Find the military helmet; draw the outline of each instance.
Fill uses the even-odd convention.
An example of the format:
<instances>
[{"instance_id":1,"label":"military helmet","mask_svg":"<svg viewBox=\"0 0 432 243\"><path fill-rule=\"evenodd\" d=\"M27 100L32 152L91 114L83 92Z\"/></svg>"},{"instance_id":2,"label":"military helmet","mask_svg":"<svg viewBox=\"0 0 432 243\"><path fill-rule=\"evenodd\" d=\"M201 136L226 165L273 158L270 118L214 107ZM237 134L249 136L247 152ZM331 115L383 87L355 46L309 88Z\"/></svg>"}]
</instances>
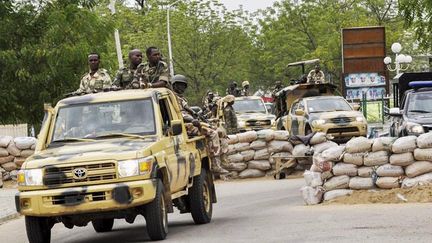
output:
<instances>
[{"instance_id":1,"label":"military helmet","mask_svg":"<svg viewBox=\"0 0 432 243\"><path fill-rule=\"evenodd\" d=\"M224 97L224 102L228 102L226 103L233 102L235 100L235 96L231 95L228 95Z\"/></svg>"},{"instance_id":2,"label":"military helmet","mask_svg":"<svg viewBox=\"0 0 432 243\"><path fill-rule=\"evenodd\" d=\"M249 82L250 81L243 81L242 83L242 87L244 87L250 85Z\"/></svg>"},{"instance_id":3,"label":"military helmet","mask_svg":"<svg viewBox=\"0 0 432 243\"><path fill-rule=\"evenodd\" d=\"M174 84L178 82L183 83L185 83L187 86L187 79L184 75L178 74L174 76L172 80L172 84Z\"/></svg>"}]
</instances>

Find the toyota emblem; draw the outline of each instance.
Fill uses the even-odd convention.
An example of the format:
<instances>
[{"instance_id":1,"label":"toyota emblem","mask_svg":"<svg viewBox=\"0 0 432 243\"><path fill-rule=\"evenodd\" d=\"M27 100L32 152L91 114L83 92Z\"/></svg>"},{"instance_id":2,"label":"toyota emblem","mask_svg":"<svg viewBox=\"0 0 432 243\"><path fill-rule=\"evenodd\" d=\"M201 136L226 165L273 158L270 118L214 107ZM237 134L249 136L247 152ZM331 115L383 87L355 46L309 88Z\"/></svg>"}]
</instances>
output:
<instances>
[{"instance_id":1,"label":"toyota emblem","mask_svg":"<svg viewBox=\"0 0 432 243\"><path fill-rule=\"evenodd\" d=\"M87 178L87 169L83 168L77 168L73 170L73 178L78 180L82 180Z\"/></svg>"}]
</instances>

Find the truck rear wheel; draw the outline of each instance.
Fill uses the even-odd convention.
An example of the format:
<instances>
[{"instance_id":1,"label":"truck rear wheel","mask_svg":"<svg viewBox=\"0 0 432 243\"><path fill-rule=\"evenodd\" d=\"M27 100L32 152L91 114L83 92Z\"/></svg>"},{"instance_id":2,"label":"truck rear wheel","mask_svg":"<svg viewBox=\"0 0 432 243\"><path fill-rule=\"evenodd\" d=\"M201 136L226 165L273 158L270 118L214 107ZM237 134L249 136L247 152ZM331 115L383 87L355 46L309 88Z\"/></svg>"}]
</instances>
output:
<instances>
[{"instance_id":1,"label":"truck rear wheel","mask_svg":"<svg viewBox=\"0 0 432 243\"><path fill-rule=\"evenodd\" d=\"M147 231L150 239L154 241L158 240L162 240L166 238L168 231L168 222L167 211L164 199L164 188L163 184L159 178L156 184L157 185L155 199L150 203L146 205L145 210L145 215Z\"/></svg>"},{"instance_id":2,"label":"truck rear wheel","mask_svg":"<svg viewBox=\"0 0 432 243\"><path fill-rule=\"evenodd\" d=\"M109 218L105 219L96 219L92 221L93 229L94 227L95 231L99 233L108 232L112 230L114 222L114 219L112 218Z\"/></svg>"},{"instance_id":3,"label":"truck rear wheel","mask_svg":"<svg viewBox=\"0 0 432 243\"><path fill-rule=\"evenodd\" d=\"M191 208L191 212L193 219L196 224L201 224L210 223L212 216L212 190L211 185L212 185L211 181L212 179L211 174L207 174L207 172L203 167L201 170L201 174L193 178L193 185L190 189L188 197Z\"/></svg>"},{"instance_id":4,"label":"truck rear wheel","mask_svg":"<svg viewBox=\"0 0 432 243\"><path fill-rule=\"evenodd\" d=\"M48 218L42 217L25 216L25 221L27 236L30 243L49 243L51 239L51 226L48 221Z\"/></svg>"}]
</instances>

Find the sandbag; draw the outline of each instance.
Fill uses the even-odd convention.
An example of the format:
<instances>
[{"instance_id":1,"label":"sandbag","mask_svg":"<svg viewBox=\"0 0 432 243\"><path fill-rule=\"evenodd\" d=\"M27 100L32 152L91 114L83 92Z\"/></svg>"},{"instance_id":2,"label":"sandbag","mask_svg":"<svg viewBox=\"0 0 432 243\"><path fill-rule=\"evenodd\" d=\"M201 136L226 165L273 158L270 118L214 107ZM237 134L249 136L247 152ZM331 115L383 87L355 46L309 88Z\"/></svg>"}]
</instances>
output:
<instances>
[{"instance_id":1,"label":"sandbag","mask_svg":"<svg viewBox=\"0 0 432 243\"><path fill-rule=\"evenodd\" d=\"M254 158L255 152L254 150L245 150L247 151L243 151L240 153L243 157L243 161L246 162L252 160Z\"/></svg>"},{"instance_id":2,"label":"sandbag","mask_svg":"<svg viewBox=\"0 0 432 243\"><path fill-rule=\"evenodd\" d=\"M353 164L359 166L363 165L363 159L365 154L363 153L345 153L343 156L343 162L346 163Z\"/></svg>"},{"instance_id":3,"label":"sandbag","mask_svg":"<svg viewBox=\"0 0 432 243\"><path fill-rule=\"evenodd\" d=\"M231 171L237 171L239 172L245 170L247 168L247 164L245 163L230 163L230 164L223 166L226 170Z\"/></svg>"},{"instance_id":4,"label":"sandbag","mask_svg":"<svg viewBox=\"0 0 432 243\"><path fill-rule=\"evenodd\" d=\"M297 145L295 145L292 151L292 154L295 156L306 156L304 155L310 152L310 147L309 145L299 144Z\"/></svg>"},{"instance_id":5,"label":"sandbag","mask_svg":"<svg viewBox=\"0 0 432 243\"><path fill-rule=\"evenodd\" d=\"M3 163L11 162L13 161L15 157L12 155L11 155L4 157L0 157L0 165L5 164Z\"/></svg>"},{"instance_id":6,"label":"sandbag","mask_svg":"<svg viewBox=\"0 0 432 243\"><path fill-rule=\"evenodd\" d=\"M390 164L400 166L407 166L413 164L415 161L413 154L410 152L405 152L407 153L393 154L390 157Z\"/></svg>"},{"instance_id":7,"label":"sandbag","mask_svg":"<svg viewBox=\"0 0 432 243\"><path fill-rule=\"evenodd\" d=\"M405 170L406 175L411 178L427 173L432 172L432 162L426 161L418 161L406 167Z\"/></svg>"},{"instance_id":8,"label":"sandbag","mask_svg":"<svg viewBox=\"0 0 432 243\"><path fill-rule=\"evenodd\" d=\"M428 132L428 133L421 134L418 138L417 136L416 144L417 142L417 147L420 148L424 149L425 148L432 148L432 132Z\"/></svg>"},{"instance_id":9,"label":"sandbag","mask_svg":"<svg viewBox=\"0 0 432 243\"><path fill-rule=\"evenodd\" d=\"M248 143L239 143L235 145L235 150L238 152L249 150L250 150L250 144Z\"/></svg>"},{"instance_id":10,"label":"sandbag","mask_svg":"<svg viewBox=\"0 0 432 243\"><path fill-rule=\"evenodd\" d=\"M0 157L4 157L9 156L9 151L8 153L7 149L0 147Z\"/></svg>"},{"instance_id":11,"label":"sandbag","mask_svg":"<svg viewBox=\"0 0 432 243\"><path fill-rule=\"evenodd\" d=\"M379 166L376 170L377 175L381 177L394 177L403 176L404 174L404 169L400 166L393 165L389 164L384 164L386 165Z\"/></svg>"},{"instance_id":12,"label":"sandbag","mask_svg":"<svg viewBox=\"0 0 432 243\"><path fill-rule=\"evenodd\" d=\"M25 162L26 158L22 157L15 157L14 159L14 163L18 166L17 167L21 168L22 164Z\"/></svg>"},{"instance_id":13,"label":"sandbag","mask_svg":"<svg viewBox=\"0 0 432 243\"><path fill-rule=\"evenodd\" d=\"M338 146L338 144L332 141L326 141L326 142L314 145L313 148L314 153L321 153L326 150L330 148L333 148Z\"/></svg>"},{"instance_id":14,"label":"sandbag","mask_svg":"<svg viewBox=\"0 0 432 243\"><path fill-rule=\"evenodd\" d=\"M412 178L407 178L403 179L401 187L404 188L410 188L412 187L425 185L432 184L432 173L428 173Z\"/></svg>"},{"instance_id":15,"label":"sandbag","mask_svg":"<svg viewBox=\"0 0 432 243\"><path fill-rule=\"evenodd\" d=\"M288 140L290 136L288 131L284 130L273 131L274 140L287 141L288 141Z\"/></svg>"},{"instance_id":16,"label":"sandbag","mask_svg":"<svg viewBox=\"0 0 432 243\"><path fill-rule=\"evenodd\" d=\"M266 148L259 150L255 151L254 160L268 160L270 156L270 155L267 148Z\"/></svg>"},{"instance_id":17,"label":"sandbag","mask_svg":"<svg viewBox=\"0 0 432 243\"><path fill-rule=\"evenodd\" d=\"M340 176L335 176L331 178L324 183L324 187L326 191L329 191L337 189L348 189L349 187L349 185L350 177L346 175L342 175Z\"/></svg>"},{"instance_id":18,"label":"sandbag","mask_svg":"<svg viewBox=\"0 0 432 243\"><path fill-rule=\"evenodd\" d=\"M239 173L239 178L243 179L248 178L254 178L261 177L265 176L265 172L261 170L255 169L246 169Z\"/></svg>"},{"instance_id":19,"label":"sandbag","mask_svg":"<svg viewBox=\"0 0 432 243\"><path fill-rule=\"evenodd\" d=\"M228 155L227 158L228 162L231 163L236 163L243 162L243 156L241 154L237 153L236 154Z\"/></svg>"},{"instance_id":20,"label":"sandbag","mask_svg":"<svg viewBox=\"0 0 432 243\"><path fill-rule=\"evenodd\" d=\"M334 147L324 150L321 155L325 160L332 161L336 162L341 160L343 156L345 150L345 146L337 146L335 147Z\"/></svg>"},{"instance_id":21,"label":"sandbag","mask_svg":"<svg viewBox=\"0 0 432 243\"><path fill-rule=\"evenodd\" d=\"M349 187L350 189L361 190L365 190L370 189L374 187L373 179L371 178L355 177L350 178Z\"/></svg>"},{"instance_id":22,"label":"sandbag","mask_svg":"<svg viewBox=\"0 0 432 243\"><path fill-rule=\"evenodd\" d=\"M33 137L16 137L14 140L14 142L17 148L21 150L30 149L30 148L34 143L35 145L36 139Z\"/></svg>"},{"instance_id":23,"label":"sandbag","mask_svg":"<svg viewBox=\"0 0 432 243\"><path fill-rule=\"evenodd\" d=\"M32 145L30 149L33 150L35 150L36 146L36 143Z\"/></svg>"},{"instance_id":24,"label":"sandbag","mask_svg":"<svg viewBox=\"0 0 432 243\"><path fill-rule=\"evenodd\" d=\"M358 172L357 171L357 166L353 164L337 163L333 166L332 171L332 173L336 176L345 175L352 176L356 176Z\"/></svg>"},{"instance_id":25,"label":"sandbag","mask_svg":"<svg viewBox=\"0 0 432 243\"><path fill-rule=\"evenodd\" d=\"M358 168L358 176L363 177L371 177L374 172L374 168L373 167L369 167L363 166Z\"/></svg>"},{"instance_id":26,"label":"sandbag","mask_svg":"<svg viewBox=\"0 0 432 243\"><path fill-rule=\"evenodd\" d=\"M326 142L327 140L326 133L320 132L316 132L318 133L315 133L311 139L310 138L309 144L314 145Z\"/></svg>"},{"instance_id":27,"label":"sandbag","mask_svg":"<svg viewBox=\"0 0 432 243\"><path fill-rule=\"evenodd\" d=\"M332 167L333 167L333 163L329 161L326 161L323 157L322 159L321 154L314 154L313 158L313 162L314 170L312 171L319 172L331 171Z\"/></svg>"},{"instance_id":28,"label":"sandbag","mask_svg":"<svg viewBox=\"0 0 432 243\"><path fill-rule=\"evenodd\" d=\"M13 142L12 142L8 145L7 150L9 153L10 154L17 157L18 156L20 156L21 150L17 148Z\"/></svg>"},{"instance_id":29,"label":"sandbag","mask_svg":"<svg viewBox=\"0 0 432 243\"><path fill-rule=\"evenodd\" d=\"M356 137L349 140L346 145L346 152L351 153L356 153L367 152L371 151L371 149L373 141L368 139L364 137Z\"/></svg>"},{"instance_id":30,"label":"sandbag","mask_svg":"<svg viewBox=\"0 0 432 243\"><path fill-rule=\"evenodd\" d=\"M250 148L256 150L262 149L266 147L267 147L267 145L266 141L262 140L255 140L257 141L253 141L250 145Z\"/></svg>"},{"instance_id":31,"label":"sandbag","mask_svg":"<svg viewBox=\"0 0 432 243\"><path fill-rule=\"evenodd\" d=\"M26 149L28 150L25 150L21 151L20 157L24 157L25 158L29 157L34 154L34 150Z\"/></svg>"},{"instance_id":32,"label":"sandbag","mask_svg":"<svg viewBox=\"0 0 432 243\"><path fill-rule=\"evenodd\" d=\"M234 145L228 145L227 153L225 154L230 155L237 153L236 146Z\"/></svg>"},{"instance_id":33,"label":"sandbag","mask_svg":"<svg viewBox=\"0 0 432 243\"><path fill-rule=\"evenodd\" d=\"M5 171L9 172L17 169L17 165L13 162L8 162L1 165L1 167L3 167Z\"/></svg>"},{"instance_id":34,"label":"sandbag","mask_svg":"<svg viewBox=\"0 0 432 243\"><path fill-rule=\"evenodd\" d=\"M375 138L372 147L372 152L382 151L386 151L391 152L391 149L392 145L396 139L395 137L378 137L380 138Z\"/></svg>"},{"instance_id":35,"label":"sandbag","mask_svg":"<svg viewBox=\"0 0 432 243\"><path fill-rule=\"evenodd\" d=\"M422 149L418 148L414 150L414 158L419 161L432 161L432 148L426 148Z\"/></svg>"},{"instance_id":36,"label":"sandbag","mask_svg":"<svg viewBox=\"0 0 432 243\"><path fill-rule=\"evenodd\" d=\"M6 148L13 139L13 137L9 136L0 136L0 147L2 147Z\"/></svg>"},{"instance_id":37,"label":"sandbag","mask_svg":"<svg viewBox=\"0 0 432 243\"><path fill-rule=\"evenodd\" d=\"M374 166L383 165L389 163L389 156L387 151L378 151L376 152L370 152L365 155L363 160L363 164L366 166Z\"/></svg>"},{"instance_id":38,"label":"sandbag","mask_svg":"<svg viewBox=\"0 0 432 243\"><path fill-rule=\"evenodd\" d=\"M232 145L233 144L237 144L239 141L238 137L236 136L238 135L233 134L235 135L228 135L228 144Z\"/></svg>"},{"instance_id":39,"label":"sandbag","mask_svg":"<svg viewBox=\"0 0 432 243\"><path fill-rule=\"evenodd\" d=\"M347 189L336 189L338 190L334 190L326 192L325 191L324 197L324 201L327 201L332 200L336 198L351 195L353 192L353 190Z\"/></svg>"},{"instance_id":40,"label":"sandbag","mask_svg":"<svg viewBox=\"0 0 432 243\"><path fill-rule=\"evenodd\" d=\"M286 141L281 141L275 140L268 143L268 149L270 153L283 152L292 152L293 148L292 144L290 142Z\"/></svg>"},{"instance_id":41,"label":"sandbag","mask_svg":"<svg viewBox=\"0 0 432 243\"><path fill-rule=\"evenodd\" d=\"M314 205L318 204L322 201L323 193L324 195L324 190L320 187L314 188L309 186L305 186L300 189L300 190L302 194L304 201L307 205Z\"/></svg>"},{"instance_id":42,"label":"sandbag","mask_svg":"<svg viewBox=\"0 0 432 243\"><path fill-rule=\"evenodd\" d=\"M268 177L272 177L276 174L276 170L271 169L267 171L266 172L265 176Z\"/></svg>"},{"instance_id":43,"label":"sandbag","mask_svg":"<svg viewBox=\"0 0 432 243\"><path fill-rule=\"evenodd\" d=\"M413 152L417 147L416 143L417 137L415 136L407 136L405 137L401 137L399 138L393 143L392 148L392 152L394 153L398 153Z\"/></svg>"},{"instance_id":44,"label":"sandbag","mask_svg":"<svg viewBox=\"0 0 432 243\"><path fill-rule=\"evenodd\" d=\"M313 172L313 171L306 170L303 175L307 186L315 187L324 185L323 184L323 182L321 173L317 172Z\"/></svg>"},{"instance_id":45,"label":"sandbag","mask_svg":"<svg viewBox=\"0 0 432 243\"><path fill-rule=\"evenodd\" d=\"M321 178L323 181L328 179L334 176L331 171L325 171L321 173Z\"/></svg>"},{"instance_id":46,"label":"sandbag","mask_svg":"<svg viewBox=\"0 0 432 243\"><path fill-rule=\"evenodd\" d=\"M266 141L270 141L273 140L274 136L274 131L270 129L264 129L256 132L257 138L258 139Z\"/></svg>"},{"instance_id":47,"label":"sandbag","mask_svg":"<svg viewBox=\"0 0 432 243\"><path fill-rule=\"evenodd\" d=\"M247 131L249 132L239 133L237 135L239 142L240 143L250 143L256 140L257 138L257 133L254 131Z\"/></svg>"},{"instance_id":48,"label":"sandbag","mask_svg":"<svg viewBox=\"0 0 432 243\"><path fill-rule=\"evenodd\" d=\"M400 186L399 180L400 181L398 177L379 177L376 182L376 185L380 188L384 189L388 189L399 188Z\"/></svg>"},{"instance_id":49,"label":"sandbag","mask_svg":"<svg viewBox=\"0 0 432 243\"><path fill-rule=\"evenodd\" d=\"M271 169L271 166L268 160L252 160L248 162L248 169L256 169L264 171Z\"/></svg>"},{"instance_id":50,"label":"sandbag","mask_svg":"<svg viewBox=\"0 0 432 243\"><path fill-rule=\"evenodd\" d=\"M289 152L281 152L279 153L275 153L271 156L270 156L269 160L270 164L274 164L276 163L274 158L272 157L282 157L286 158L291 156L293 155Z\"/></svg>"}]
</instances>

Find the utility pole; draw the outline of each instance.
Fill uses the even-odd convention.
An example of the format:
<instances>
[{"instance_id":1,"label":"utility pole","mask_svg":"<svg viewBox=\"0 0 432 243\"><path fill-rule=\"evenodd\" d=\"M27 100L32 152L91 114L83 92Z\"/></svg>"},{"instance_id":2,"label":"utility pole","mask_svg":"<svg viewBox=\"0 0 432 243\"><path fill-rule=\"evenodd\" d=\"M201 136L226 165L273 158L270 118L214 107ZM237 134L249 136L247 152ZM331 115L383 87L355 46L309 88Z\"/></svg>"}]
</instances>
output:
<instances>
[{"instance_id":1,"label":"utility pole","mask_svg":"<svg viewBox=\"0 0 432 243\"><path fill-rule=\"evenodd\" d=\"M115 29L114 32L115 42L117 57L119 65L119 69L121 69L124 67L123 62L121 47L119 33L118 29ZM112 15L114 15L116 12L115 6L116 0L111 0L109 5L108 6L109 10L110 9Z\"/></svg>"},{"instance_id":2,"label":"utility pole","mask_svg":"<svg viewBox=\"0 0 432 243\"><path fill-rule=\"evenodd\" d=\"M168 5L167 10L167 34L168 46L169 58L169 62L170 76L173 77L174 75L174 70L172 52L171 40L170 27L170 9L173 5L177 4L180 0L178 0L173 3Z\"/></svg>"}]
</instances>

